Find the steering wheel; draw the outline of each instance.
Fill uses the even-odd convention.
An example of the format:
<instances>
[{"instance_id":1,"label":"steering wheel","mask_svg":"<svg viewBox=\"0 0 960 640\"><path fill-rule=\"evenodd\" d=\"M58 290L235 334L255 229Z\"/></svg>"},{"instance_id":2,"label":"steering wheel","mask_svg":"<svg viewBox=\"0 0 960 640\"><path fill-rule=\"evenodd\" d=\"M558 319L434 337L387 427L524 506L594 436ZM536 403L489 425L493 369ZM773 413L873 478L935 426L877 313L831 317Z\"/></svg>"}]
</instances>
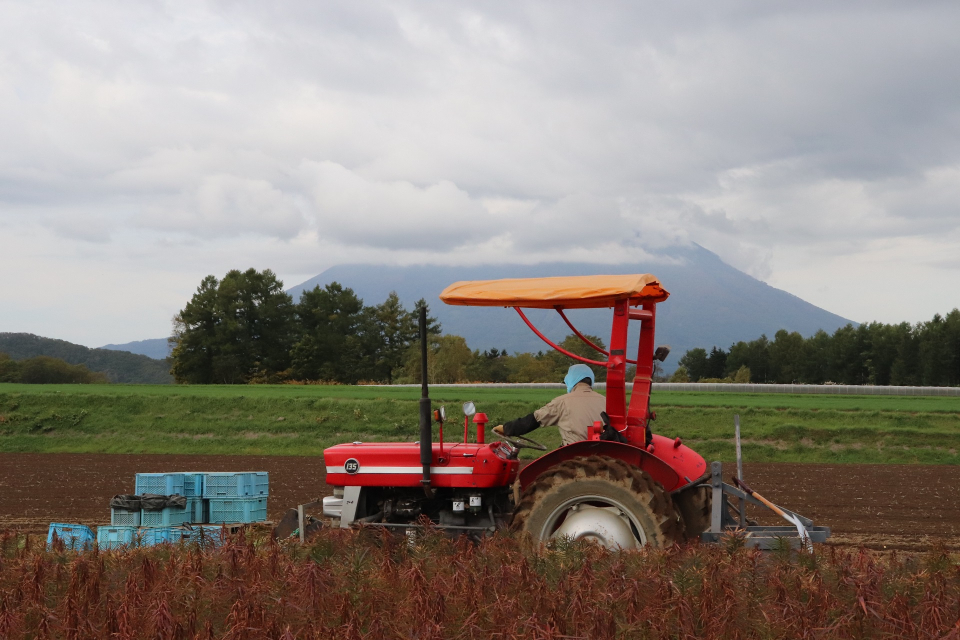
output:
<instances>
[{"instance_id":1,"label":"steering wheel","mask_svg":"<svg viewBox=\"0 0 960 640\"><path fill-rule=\"evenodd\" d=\"M527 448L542 451L546 451L548 447L523 436L507 436L494 433L499 438L507 442L517 449Z\"/></svg>"}]
</instances>

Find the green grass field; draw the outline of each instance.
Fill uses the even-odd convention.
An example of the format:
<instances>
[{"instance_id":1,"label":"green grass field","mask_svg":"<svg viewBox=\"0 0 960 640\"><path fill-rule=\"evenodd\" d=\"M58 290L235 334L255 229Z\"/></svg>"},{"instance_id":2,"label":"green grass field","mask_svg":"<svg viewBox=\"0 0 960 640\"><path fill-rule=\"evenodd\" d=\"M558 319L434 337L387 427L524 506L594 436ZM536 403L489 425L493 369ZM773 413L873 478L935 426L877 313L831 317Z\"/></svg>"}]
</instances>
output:
<instances>
[{"instance_id":1,"label":"green grass field","mask_svg":"<svg viewBox=\"0 0 960 640\"><path fill-rule=\"evenodd\" d=\"M344 441L413 441L418 438L417 413L418 388L325 386L26 385L0 384L0 452L206 453L286 455L319 455L325 447ZM740 414L747 461L856 462L960 464L960 398L654 392L653 401L658 417L653 430L669 437L678 436L708 459L730 460L733 456L733 415ZM461 402L472 399L490 418L492 425L529 413L559 393L553 389L432 388L433 404L448 406L447 440L462 436ZM533 435L550 448L560 445L556 429L543 428Z\"/></svg>"}]
</instances>

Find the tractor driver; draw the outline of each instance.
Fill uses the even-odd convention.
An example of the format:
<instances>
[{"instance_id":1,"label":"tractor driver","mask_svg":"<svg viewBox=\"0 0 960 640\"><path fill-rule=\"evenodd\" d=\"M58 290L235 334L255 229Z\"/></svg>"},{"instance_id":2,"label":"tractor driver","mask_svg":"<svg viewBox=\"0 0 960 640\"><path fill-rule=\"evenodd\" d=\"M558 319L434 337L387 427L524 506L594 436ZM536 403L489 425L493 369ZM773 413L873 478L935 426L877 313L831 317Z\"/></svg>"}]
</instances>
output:
<instances>
[{"instance_id":1,"label":"tractor driver","mask_svg":"<svg viewBox=\"0 0 960 640\"><path fill-rule=\"evenodd\" d=\"M558 426L563 446L588 439L588 427L601 419L601 413L606 410L606 398L592 389L595 377L591 368L584 364L575 364L570 366L564 380L568 392L556 398L543 407L528 415L494 427L492 432L506 436L522 436L542 426Z\"/></svg>"}]
</instances>

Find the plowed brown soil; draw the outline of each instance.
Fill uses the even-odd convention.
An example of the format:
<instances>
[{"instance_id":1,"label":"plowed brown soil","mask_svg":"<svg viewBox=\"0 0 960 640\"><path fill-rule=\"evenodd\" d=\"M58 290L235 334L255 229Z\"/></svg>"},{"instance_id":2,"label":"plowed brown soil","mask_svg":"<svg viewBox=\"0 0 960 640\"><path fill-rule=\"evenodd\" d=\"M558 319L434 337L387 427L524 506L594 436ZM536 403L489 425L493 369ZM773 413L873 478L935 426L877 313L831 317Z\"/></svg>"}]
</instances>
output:
<instances>
[{"instance_id":1,"label":"plowed brown soil","mask_svg":"<svg viewBox=\"0 0 960 640\"><path fill-rule=\"evenodd\" d=\"M134 493L135 473L195 471L269 471L270 493L268 500L268 518L276 520L291 506L311 501L315 497L332 493L324 482L325 468L320 457L230 456L209 455L39 454L8 454L0 454L0 527L22 527L32 532L45 532L50 522L94 524L109 523L110 517L109 500L113 495Z\"/></svg>"},{"instance_id":2,"label":"plowed brown soil","mask_svg":"<svg viewBox=\"0 0 960 640\"><path fill-rule=\"evenodd\" d=\"M894 549L923 549L938 544L960 550L960 467L947 466L756 463L745 465L744 475L753 488L771 500L832 528L831 543ZM324 481L325 469L320 457L54 454L0 454L0 527L17 527L34 533L45 533L50 522L97 524L109 522L109 499L116 494L134 492L134 475L139 472L267 470L270 474L269 518L276 521L288 508L331 492ZM729 465L725 475L728 481L734 467Z\"/></svg>"}]
</instances>

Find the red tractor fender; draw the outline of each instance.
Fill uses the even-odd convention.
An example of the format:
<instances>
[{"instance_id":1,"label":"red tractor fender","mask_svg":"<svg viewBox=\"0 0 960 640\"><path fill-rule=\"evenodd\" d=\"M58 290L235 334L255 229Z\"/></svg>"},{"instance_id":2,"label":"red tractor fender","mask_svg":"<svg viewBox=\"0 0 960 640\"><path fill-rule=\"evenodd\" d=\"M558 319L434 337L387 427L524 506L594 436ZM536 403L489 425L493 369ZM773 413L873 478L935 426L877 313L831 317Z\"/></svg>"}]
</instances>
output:
<instances>
[{"instance_id":1,"label":"red tractor fender","mask_svg":"<svg viewBox=\"0 0 960 640\"><path fill-rule=\"evenodd\" d=\"M535 460L521 470L518 479L522 491L545 471L557 464L571 459L595 455L606 456L621 460L646 472L669 493L687 483L671 466L647 451L633 445L609 441L594 441L586 440L573 443L546 454Z\"/></svg>"}]
</instances>

